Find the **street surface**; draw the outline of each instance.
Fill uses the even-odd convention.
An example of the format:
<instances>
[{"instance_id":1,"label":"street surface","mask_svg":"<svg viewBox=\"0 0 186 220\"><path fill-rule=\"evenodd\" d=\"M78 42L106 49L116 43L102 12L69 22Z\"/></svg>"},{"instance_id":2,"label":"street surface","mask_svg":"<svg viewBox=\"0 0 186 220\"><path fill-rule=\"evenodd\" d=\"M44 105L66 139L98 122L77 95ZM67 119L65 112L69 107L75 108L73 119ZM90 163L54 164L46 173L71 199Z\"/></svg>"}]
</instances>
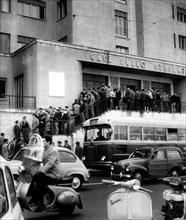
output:
<instances>
[{"instance_id":1,"label":"street surface","mask_svg":"<svg viewBox=\"0 0 186 220\"><path fill-rule=\"evenodd\" d=\"M62 218L57 212L45 213L47 212L39 213L33 213L26 211L22 212L26 220L47 220L51 219L60 220L64 219L73 220L107 220L107 199L108 195L119 187L114 186L110 187L107 185L101 183L102 179L111 179L107 176L100 172L91 172L91 177L89 183L84 185L80 193L83 205L83 209L76 208L72 216L70 216L67 218ZM147 181L141 186L143 187L152 190L153 192L149 194L152 200L153 214L156 220L163 220L161 213L161 207L164 203L162 196L163 191L169 187L165 185L159 180Z\"/></svg>"}]
</instances>

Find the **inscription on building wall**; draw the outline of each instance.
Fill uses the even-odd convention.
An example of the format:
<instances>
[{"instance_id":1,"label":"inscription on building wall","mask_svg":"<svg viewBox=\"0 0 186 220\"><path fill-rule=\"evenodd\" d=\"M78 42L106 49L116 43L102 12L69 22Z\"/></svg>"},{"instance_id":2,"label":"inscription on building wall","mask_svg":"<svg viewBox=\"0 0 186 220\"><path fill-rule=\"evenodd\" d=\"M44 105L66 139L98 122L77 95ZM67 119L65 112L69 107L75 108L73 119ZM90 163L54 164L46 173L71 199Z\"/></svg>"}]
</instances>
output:
<instances>
[{"instance_id":1,"label":"inscription on building wall","mask_svg":"<svg viewBox=\"0 0 186 220\"><path fill-rule=\"evenodd\" d=\"M168 64L163 62L157 62L153 60L146 59L130 58L121 56L123 57L121 57L103 53L91 53L90 57L91 59L91 61L101 63L110 64L127 67L130 68L134 68L143 69L151 71L163 72L166 73L179 75L186 76L186 67L181 66L172 64Z\"/></svg>"}]
</instances>

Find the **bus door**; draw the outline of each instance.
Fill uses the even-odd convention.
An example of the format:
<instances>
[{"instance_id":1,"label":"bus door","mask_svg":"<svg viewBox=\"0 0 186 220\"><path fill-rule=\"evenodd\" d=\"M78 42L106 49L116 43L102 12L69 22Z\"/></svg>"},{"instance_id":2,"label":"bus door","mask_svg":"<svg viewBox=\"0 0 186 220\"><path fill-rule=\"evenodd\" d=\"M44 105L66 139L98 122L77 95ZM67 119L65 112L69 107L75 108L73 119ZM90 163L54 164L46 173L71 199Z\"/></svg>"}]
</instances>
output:
<instances>
[{"instance_id":1,"label":"bus door","mask_svg":"<svg viewBox=\"0 0 186 220\"><path fill-rule=\"evenodd\" d=\"M151 176L155 176L153 177L160 176L158 177L162 176L162 177L168 174L168 162L166 157L165 150L158 149L160 150L155 151L151 157L149 163L149 175Z\"/></svg>"}]
</instances>

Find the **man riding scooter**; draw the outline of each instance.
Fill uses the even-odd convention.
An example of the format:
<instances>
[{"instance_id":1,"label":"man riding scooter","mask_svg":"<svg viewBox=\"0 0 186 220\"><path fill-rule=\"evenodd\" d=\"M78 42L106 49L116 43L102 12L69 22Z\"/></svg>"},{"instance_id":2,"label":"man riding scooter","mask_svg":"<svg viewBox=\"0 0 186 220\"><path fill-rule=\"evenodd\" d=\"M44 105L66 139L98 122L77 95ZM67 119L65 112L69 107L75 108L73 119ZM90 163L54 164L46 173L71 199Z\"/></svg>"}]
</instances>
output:
<instances>
[{"instance_id":1,"label":"man riding scooter","mask_svg":"<svg viewBox=\"0 0 186 220\"><path fill-rule=\"evenodd\" d=\"M82 209L82 204L80 196L73 188L65 186L62 184L69 183L75 184L72 178L60 178L61 174L60 169L59 171L60 159L59 154L56 148L52 146L52 139L49 135L42 138L39 134L33 134L30 139L23 157L22 165L19 168L19 182L16 189L19 201L23 210L25 209L34 212L39 212L44 211L48 212L55 211L59 212L60 215L71 215L75 209L76 205L80 209Z\"/></svg>"},{"instance_id":2,"label":"man riding scooter","mask_svg":"<svg viewBox=\"0 0 186 220\"><path fill-rule=\"evenodd\" d=\"M38 200L38 206L37 211L43 211L45 207L44 205L43 196L44 192L43 194L44 188L48 185L53 185L54 182L60 178L60 174L59 165L60 165L59 152L52 145L52 137L50 136L47 136L43 137L44 148L43 159L43 165L39 170L33 177L33 181L35 182L36 189L36 193ZM32 202L31 200L30 204Z\"/></svg>"}]
</instances>

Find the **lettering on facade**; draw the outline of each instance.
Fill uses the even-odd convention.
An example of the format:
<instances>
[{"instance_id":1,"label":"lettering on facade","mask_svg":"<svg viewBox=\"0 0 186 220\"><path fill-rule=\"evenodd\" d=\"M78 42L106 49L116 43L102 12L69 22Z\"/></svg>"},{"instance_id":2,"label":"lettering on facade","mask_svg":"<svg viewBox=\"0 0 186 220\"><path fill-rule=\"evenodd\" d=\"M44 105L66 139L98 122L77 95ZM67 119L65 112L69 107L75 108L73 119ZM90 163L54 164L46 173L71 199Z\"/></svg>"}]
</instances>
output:
<instances>
[{"instance_id":1,"label":"lettering on facade","mask_svg":"<svg viewBox=\"0 0 186 220\"><path fill-rule=\"evenodd\" d=\"M91 55L91 60L93 61L97 61L105 63L112 63L112 60L110 55L108 54L101 54L95 55L97 54L93 53Z\"/></svg>"},{"instance_id":2,"label":"lettering on facade","mask_svg":"<svg viewBox=\"0 0 186 220\"><path fill-rule=\"evenodd\" d=\"M109 54L97 53L91 53L90 57L92 61L97 62L108 64L118 65L131 68L145 69L150 71L165 72L163 73L175 74L179 75L186 76L186 68L181 66L170 64L165 63L161 62L156 62L152 60L139 59L135 58L131 58L114 56L113 57Z\"/></svg>"}]
</instances>

